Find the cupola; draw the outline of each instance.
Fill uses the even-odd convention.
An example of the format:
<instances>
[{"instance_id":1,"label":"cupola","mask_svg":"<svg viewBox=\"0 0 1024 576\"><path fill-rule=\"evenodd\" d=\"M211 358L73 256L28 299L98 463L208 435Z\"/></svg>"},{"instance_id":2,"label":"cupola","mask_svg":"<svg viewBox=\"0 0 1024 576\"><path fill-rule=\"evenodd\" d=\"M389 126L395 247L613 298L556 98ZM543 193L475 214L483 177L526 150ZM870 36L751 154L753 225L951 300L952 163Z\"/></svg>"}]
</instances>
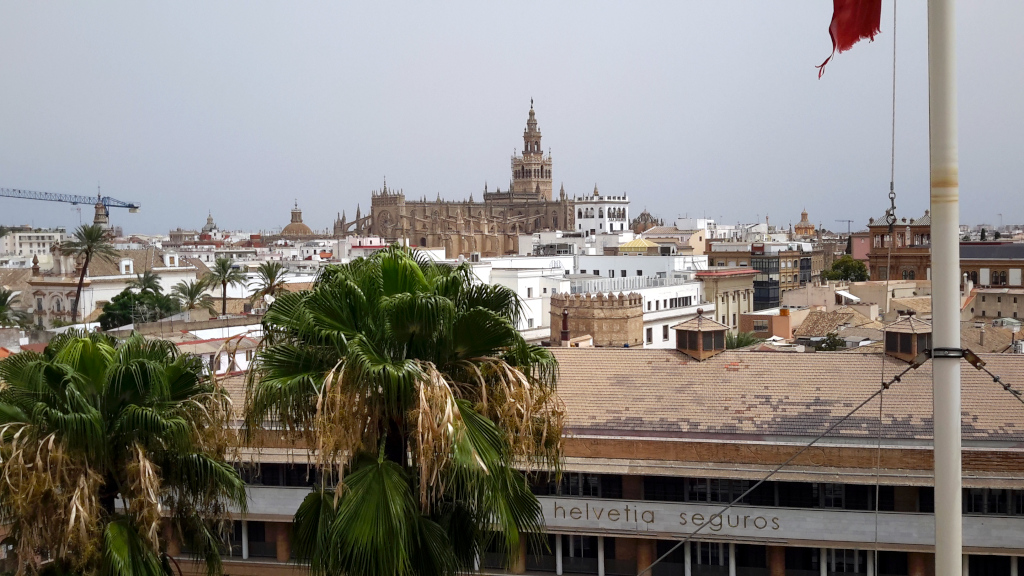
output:
<instances>
[{"instance_id":1,"label":"cupola","mask_svg":"<svg viewBox=\"0 0 1024 576\"><path fill-rule=\"evenodd\" d=\"M885 337L885 354L909 362L913 361L920 352L932 348L931 339L932 327L930 323L916 318L912 311L905 315L901 315L898 320L884 327Z\"/></svg>"},{"instance_id":2,"label":"cupola","mask_svg":"<svg viewBox=\"0 0 1024 576\"><path fill-rule=\"evenodd\" d=\"M707 359L720 353L726 349L725 336L729 328L725 325L703 315L703 309L698 309L696 317L671 327L676 331L676 349L681 352L699 361Z\"/></svg>"}]
</instances>

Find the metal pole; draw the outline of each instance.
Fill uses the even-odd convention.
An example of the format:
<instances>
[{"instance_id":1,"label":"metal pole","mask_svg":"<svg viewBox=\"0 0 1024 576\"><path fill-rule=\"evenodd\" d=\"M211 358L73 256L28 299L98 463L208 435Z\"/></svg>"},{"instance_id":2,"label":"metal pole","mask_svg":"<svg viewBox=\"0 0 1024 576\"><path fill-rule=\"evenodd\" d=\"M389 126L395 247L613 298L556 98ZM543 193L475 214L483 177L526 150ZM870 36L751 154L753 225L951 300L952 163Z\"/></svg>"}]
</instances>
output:
<instances>
[{"instance_id":1,"label":"metal pole","mask_svg":"<svg viewBox=\"0 0 1024 576\"><path fill-rule=\"evenodd\" d=\"M961 348L959 324L959 196L956 106L955 0L928 0L929 131L930 139L930 174L933 305L933 341L936 352L943 348L957 351ZM933 359L933 396L935 507L935 556L936 576L960 575L963 564L962 547L961 429L960 354L953 353L946 357L936 353Z\"/></svg>"}]
</instances>

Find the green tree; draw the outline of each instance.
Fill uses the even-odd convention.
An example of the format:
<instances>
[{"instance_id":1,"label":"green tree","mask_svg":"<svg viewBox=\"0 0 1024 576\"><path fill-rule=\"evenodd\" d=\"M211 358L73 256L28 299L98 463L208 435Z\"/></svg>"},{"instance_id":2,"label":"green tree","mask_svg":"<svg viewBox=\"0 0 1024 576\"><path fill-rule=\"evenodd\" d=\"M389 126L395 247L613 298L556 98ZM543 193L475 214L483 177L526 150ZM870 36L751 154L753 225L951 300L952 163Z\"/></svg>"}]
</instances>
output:
<instances>
[{"instance_id":1,"label":"green tree","mask_svg":"<svg viewBox=\"0 0 1024 576\"><path fill-rule=\"evenodd\" d=\"M135 323L153 322L171 315L179 311L178 301L172 297L167 295L151 293L137 293L127 288L103 305L103 311L98 320L103 330L109 330Z\"/></svg>"},{"instance_id":2,"label":"green tree","mask_svg":"<svg viewBox=\"0 0 1024 576\"><path fill-rule=\"evenodd\" d=\"M733 349L746 347L763 341L763 339L756 337L753 332L738 332L734 334L730 332L726 334L726 339L725 341L727 349Z\"/></svg>"},{"instance_id":3,"label":"green tree","mask_svg":"<svg viewBox=\"0 0 1024 576\"><path fill-rule=\"evenodd\" d=\"M99 258L110 261L117 257L117 253L106 232L101 225L96 224L92 225L81 225L74 233L72 237L60 246L62 252L74 255L76 259L84 257L72 312L72 324L77 323L80 306L80 300L86 274L93 258Z\"/></svg>"},{"instance_id":4,"label":"green tree","mask_svg":"<svg viewBox=\"0 0 1024 576\"><path fill-rule=\"evenodd\" d=\"M970 242L971 240L970 234L965 234L963 238L962 239L963 242Z\"/></svg>"},{"instance_id":5,"label":"green tree","mask_svg":"<svg viewBox=\"0 0 1024 576\"><path fill-rule=\"evenodd\" d=\"M285 290L285 278L289 272L283 265L278 262L268 261L259 265L256 271L255 290L251 298L251 302L255 302L260 299L266 296L276 297L280 293Z\"/></svg>"},{"instance_id":6,"label":"green tree","mask_svg":"<svg viewBox=\"0 0 1024 576\"><path fill-rule=\"evenodd\" d=\"M19 299L12 290L0 287L0 327L25 327L30 323L31 319L30 314L15 306Z\"/></svg>"},{"instance_id":7,"label":"green tree","mask_svg":"<svg viewBox=\"0 0 1024 576\"><path fill-rule=\"evenodd\" d=\"M815 345L815 349L819 351L834 351L842 349L846 347L845 341L836 332L832 332L827 334L825 338L822 341Z\"/></svg>"},{"instance_id":8,"label":"green tree","mask_svg":"<svg viewBox=\"0 0 1024 576\"><path fill-rule=\"evenodd\" d=\"M128 287L136 289L141 293L162 294L162 288L160 282L159 275L150 270L146 270L142 274L138 274L135 279L128 282Z\"/></svg>"},{"instance_id":9,"label":"green tree","mask_svg":"<svg viewBox=\"0 0 1024 576\"><path fill-rule=\"evenodd\" d=\"M997 230L997 231L994 232L994 237L993 235L994 240L1000 240L1002 235L1001 236L1001 232Z\"/></svg>"},{"instance_id":10,"label":"green tree","mask_svg":"<svg viewBox=\"0 0 1024 576\"><path fill-rule=\"evenodd\" d=\"M222 315L226 315L226 302L227 288L229 284L233 286L245 286L246 282L245 276L243 272L234 266L234 262L227 258L217 258L209 273L204 279L210 285L215 285L220 284L222 291Z\"/></svg>"},{"instance_id":11,"label":"green tree","mask_svg":"<svg viewBox=\"0 0 1024 576\"><path fill-rule=\"evenodd\" d=\"M316 457L324 478L298 509L293 526L293 550L309 563L312 574L358 576L445 575L472 571L474 559L488 541L513 555L518 553L520 538L542 531L542 511L518 466L535 466L557 473L561 449L561 406L555 394L556 362L548 350L527 344L515 327L522 314L521 301L506 287L474 284L470 267L434 264L417 252L394 246L348 264L324 268L310 291L281 294L264 318L264 346L251 369L244 431L252 442L264 422L277 422L318 448Z\"/></svg>"},{"instance_id":12,"label":"green tree","mask_svg":"<svg viewBox=\"0 0 1024 576\"><path fill-rule=\"evenodd\" d=\"M181 281L173 287L171 296L177 299L180 307L185 310L193 310L199 308L206 309L213 312L214 308L213 299L206 292L208 285L204 279L195 280Z\"/></svg>"},{"instance_id":13,"label":"green tree","mask_svg":"<svg viewBox=\"0 0 1024 576\"><path fill-rule=\"evenodd\" d=\"M834 261L831 268L821 273L823 279L828 280L837 280L858 282L868 280L868 275L867 268L863 262L855 259L849 255L845 255Z\"/></svg>"},{"instance_id":14,"label":"green tree","mask_svg":"<svg viewBox=\"0 0 1024 576\"><path fill-rule=\"evenodd\" d=\"M230 402L225 392L205 378L200 358L179 354L172 343L133 336L120 343L104 335L73 330L56 337L42 354L23 352L0 361L0 478L0 519L11 527L22 569L35 573L47 555L46 573L116 576L169 575L172 571L160 540L161 521L169 515L173 528L212 574L220 571L219 545L224 538L218 527L227 525L229 505L245 511L245 486L235 469L224 461L229 440Z\"/></svg>"},{"instance_id":15,"label":"green tree","mask_svg":"<svg viewBox=\"0 0 1024 576\"><path fill-rule=\"evenodd\" d=\"M984 227L983 229L982 227L980 235L980 240L982 241L986 241L987 239L987 231Z\"/></svg>"}]
</instances>

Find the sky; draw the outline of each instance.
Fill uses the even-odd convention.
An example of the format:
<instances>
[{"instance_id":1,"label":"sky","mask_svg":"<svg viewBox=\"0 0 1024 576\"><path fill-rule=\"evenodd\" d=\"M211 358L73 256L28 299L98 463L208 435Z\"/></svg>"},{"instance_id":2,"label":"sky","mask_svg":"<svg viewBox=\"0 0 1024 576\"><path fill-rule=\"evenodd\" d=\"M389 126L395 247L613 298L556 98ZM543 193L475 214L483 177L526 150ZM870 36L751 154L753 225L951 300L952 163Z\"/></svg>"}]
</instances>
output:
<instances>
[{"instance_id":1,"label":"sky","mask_svg":"<svg viewBox=\"0 0 1024 576\"><path fill-rule=\"evenodd\" d=\"M593 191L630 195L632 216L645 209L668 221L686 215L735 222L796 223L805 208L813 223L844 232L849 218L855 231L887 209L891 152L893 39L897 39L895 182L898 215L918 218L928 206L928 138L926 2L899 2L894 33L892 0L884 0L880 35L834 57L820 80L815 69L830 53L831 3L824 0L663 2L519 2L102 2L84 3L0 2L0 187L86 195L97 193L142 204L140 214L111 209L112 221L127 233L160 234L177 227L199 228L211 212L221 229L272 230L287 224L295 200L313 229L328 229L339 211L367 210L371 191L386 183L412 197L479 198L484 186L508 188L511 154L520 149L532 97L545 147L552 149L554 185L579 196ZM1024 223L1024 44L1018 39L1024 4L1018 0L975 0L957 3L958 111L962 224ZM73 227L92 220L92 207L0 198L0 224Z\"/></svg>"}]
</instances>

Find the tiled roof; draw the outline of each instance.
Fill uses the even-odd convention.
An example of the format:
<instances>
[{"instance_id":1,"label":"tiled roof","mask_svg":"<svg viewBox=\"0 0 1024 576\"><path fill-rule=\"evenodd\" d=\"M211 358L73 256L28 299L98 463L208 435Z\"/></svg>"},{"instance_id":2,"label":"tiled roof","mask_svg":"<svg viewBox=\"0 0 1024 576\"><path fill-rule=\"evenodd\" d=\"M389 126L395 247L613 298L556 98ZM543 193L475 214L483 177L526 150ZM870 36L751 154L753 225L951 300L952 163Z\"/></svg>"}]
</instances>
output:
<instances>
[{"instance_id":1,"label":"tiled roof","mask_svg":"<svg viewBox=\"0 0 1024 576\"><path fill-rule=\"evenodd\" d=\"M929 297L894 298L890 301L889 310L913 310L919 316L930 316L932 311L932 303L930 295Z\"/></svg>"},{"instance_id":2,"label":"tiled roof","mask_svg":"<svg viewBox=\"0 0 1024 576\"><path fill-rule=\"evenodd\" d=\"M109 260L95 257L90 262L88 275L92 277L103 276L121 276L119 265L124 258L132 261L135 275L141 274L154 268L159 268L164 266L162 258L164 252L155 248L135 250L119 250L117 256ZM180 264L186 266L196 266L198 277L208 272L208 267L196 258L188 257L180 257Z\"/></svg>"},{"instance_id":3,"label":"tiled roof","mask_svg":"<svg viewBox=\"0 0 1024 576\"><path fill-rule=\"evenodd\" d=\"M889 378L907 367L907 363L876 353L779 353L729 350L699 363L674 350L591 348L552 348L560 366L558 391L566 410L565 428L568 434L681 437L725 435L809 437L817 435L878 389L882 374ZM964 362L962 366L963 440L1024 441L1024 408L990 378ZM883 422L885 438L929 440L932 436L931 362L905 375L885 393ZM877 433L878 404L872 401L833 432L834 437L869 438ZM1024 355L996 354L983 356L988 368L1024 388Z\"/></svg>"},{"instance_id":4,"label":"tiled roof","mask_svg":"<svg viewBox=\"0 0 1024 576\"><path fill-rule=\"evenodd\" d=\"M990 325L991 318L976 318L980 321L986 322L984 337L984 344L981 343L981 329L974 326L974 322L965 322L961 324L961 345L977 353L985 352L998 353L1003 353L1009 348L1014 338L1011 329ZM1023 335L1019 334L1015 339L1020 339Z\"/></svg>"},{"instance_id":5,"label":"tiled roof","mask_svg":"<svg viewBox=\"0 0 1024 576\"><path fill-rule=\"evenodd\" d=\"M688 236L693 232L689 230L683 230L673 226L655 226L645 230L642 234L643 237L649 237L663 235L683 235Z\"/></svg>"},{"instance_id":6,"label":"tiled roof","mask_svg":"<svg viewBox=\"0 0 1024 576\"><path fill-rule=\"evenodd\" d=\"M619 249L643 249L655 247L658 247L658 244L646 239L642 238L637 238L629 242L619 245Z\"/></svg>"},{"instance_id":7,"label":"tiled roof","mask_svg":"<svg viewBox=\"0 0 1024 576\"><path fill-rule=\"evenodd\" d=\"M794 332L794 337L823 337L833 332L838 332L840 326L849 323L851 327L876 328L881 328L882 324L869 318L849 307L841 307L829 312L812 310Z\"/></svg>"},{"instance_id":8,"label":"tiled roof","mask_svg":"<svg viewBox=\"0 0 1024 576\"><path fill-rule=\"evenodd\" d=\"M919 319L915 316L901 316L898 320L885 326L885 331L889 332L919 334L927 334L932 332L932 325L928 322Z\"/></svg>"},{"instance_id":9,"label":"tiled roof","mask_svg":"<svg viewBox=\"0 0 1024 576\"><path fill-rule=\"evenodd\" d=\"M694 331L700 332L707 331L715 331L728 330L729 327L714 320L699 314L695 317L670 327L675 330Z\"/></svg>"},{"instance_id":10,"label":"tiled roof","mask_svg":"<svg viewBox=\"0 0 1024 576\"><path fill-rule=\"evenodd\" d=\"M902 217L897 217L897 221L893 225L897 227L909 225L916 226L931 225L931 219L930 212L926 211L926 213L921 217L904 220ZM885 225L885 215L884 212L879 218L875 218L868 226L881 226Z\"/></svg>"}]
</instances>

